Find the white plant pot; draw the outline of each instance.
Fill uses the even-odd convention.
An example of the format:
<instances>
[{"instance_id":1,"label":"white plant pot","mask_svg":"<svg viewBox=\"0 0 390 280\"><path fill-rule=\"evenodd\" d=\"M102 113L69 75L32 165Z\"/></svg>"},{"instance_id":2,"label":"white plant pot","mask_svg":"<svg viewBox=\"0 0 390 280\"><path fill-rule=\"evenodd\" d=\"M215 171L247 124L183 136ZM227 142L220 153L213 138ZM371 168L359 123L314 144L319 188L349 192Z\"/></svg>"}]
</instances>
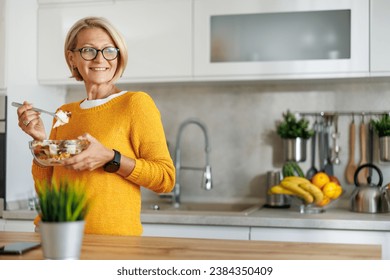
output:
<instances>
[{"instance_id":1,"label":"white plant pot","mask_svg":"<svg viewBox=\"0 0 390 280\"><path fill-rule=\"evenodd\" d=\"M84 227L85 221L77 221L73 222L40 222L39 229L41 236L41 240L43 252L44 259L60 260L64 260L79 259L81 251L82 243L84 232Z\"/></svg>"}]
</instances>

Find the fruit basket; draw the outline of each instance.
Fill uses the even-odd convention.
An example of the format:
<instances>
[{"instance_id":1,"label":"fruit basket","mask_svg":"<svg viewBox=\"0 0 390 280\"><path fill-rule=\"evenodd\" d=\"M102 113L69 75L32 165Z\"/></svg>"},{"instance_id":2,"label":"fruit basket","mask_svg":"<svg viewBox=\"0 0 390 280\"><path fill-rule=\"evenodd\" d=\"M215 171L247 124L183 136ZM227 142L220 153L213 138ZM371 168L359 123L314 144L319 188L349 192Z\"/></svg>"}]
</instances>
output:
<instances>
[{"instance_id":1,"label":"fruit basket","mask_svg":"<svg viewBox=\"0 0 390 280\"><path fill-rule=\"evenodd\" d=\"M40 141L34 140L29 142L29 146L33 156L38 163L44 166L51 166L62 165L65 159L72 157L80 153L88 147L90 143L86 140L74 139L76 140L44 140Z\"/></svg>"},{"instance_id":2,"label":"fruit basket","mask_svg":"<svg viewBox=\"0 0 390 280\"><path fill-rule=\"evenodd\" d=\"M324 213L328 207L334 203L336 201L343 195L344 191L342 191L339 197L335 199L332 199L326 198L330 200L323 205L319 205L314 203L307 203L302 199L296 196L292 196L300 202L299 208L299 213L304 214L315 214Z\"/></svg>"},{"instance_id":3,"label":"fruit basket","mask_svg":"<svg viewBox=\"0 0 390 280\"><path fill-rule=\"evenodd\" d=\"M337 179L338 178L333 178L322 172L319 172L313 176L312 180L297 176L287 176L277 185L270 188L269 192L272 194L286 194L296 199L299 205L299 212L311 214L318 213L323 213L328 206L340 198L344 192Z\"/></svg>"}]
</instances>

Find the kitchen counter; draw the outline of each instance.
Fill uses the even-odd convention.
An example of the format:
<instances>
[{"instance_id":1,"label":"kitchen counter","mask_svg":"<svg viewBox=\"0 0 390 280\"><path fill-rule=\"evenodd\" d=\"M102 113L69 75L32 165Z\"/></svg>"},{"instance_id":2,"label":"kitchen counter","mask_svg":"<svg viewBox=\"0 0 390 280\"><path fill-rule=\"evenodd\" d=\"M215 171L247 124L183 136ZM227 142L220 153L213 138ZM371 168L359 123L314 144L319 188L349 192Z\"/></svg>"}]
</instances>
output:
<instances>
[{"instance_id":1,"label":"kitchen counter","mask_svg":"<svg viewBox=\"0 0 390 280\"><path fill-rule=\"evenodd\" d=\"M219 213L187 211L161 211L145 210L141 215L142 223L177 224L212 225L227 226L271 227L292 228L329 229L354 230L390 231L390 213L372 214L360 213L356 213L343 208L333 208L327 209L324 213L314 214L300 214L296 208L284 209L261 208L247 215L242 215L238 213Z\"/></svg>"},{"instance_id":2,"label":"kitchen counter","mask_svg":"<svg viewBox=\"0 0 390 280\"><path fill-rule=\"evenodd\" d=\"M356 259L360 260L367 259L381 259L381 245L330 244L289 242L247 241L182 238L142 237L107 236L97 235L85 235L81 255L81 259L95 260L101 259L106 260L110 259L123 260L135 259L139 260L176 259L188 260L195 259L199 260L206 259L230 259L237 260L241 259L272 260L314 260L327 259L331 260L340 259L345 259L349 260ZM39 233L0 232L0 246L11 242L30 241L40 241ZM10 255L0 255L0 260L35 260L43 258L42 249L38 248L21 255L14 256Z\"/></svg>"},{"instance_id":3,"label":"kitchen counter","mask_svg":"<svg viewBox=\"0 0 390 280\"><path fill-rule=\"evenodd\" d=\"M184 211L180 211L154 210L144 209L141 214L141 219L144 224L153 223L163 224L204 225L231 226L268 227L294 228L357 230L382 231L390 231L390 213L370 214L352 212L344 208L333 208L327 209L324 213L314 214L300 214L296 208L284 209L260 208L248 214L228 212ZM36 211L20 210L13 211L3 211L3 219L32 220L36 217Z\"/></svg>"}]
</instances>

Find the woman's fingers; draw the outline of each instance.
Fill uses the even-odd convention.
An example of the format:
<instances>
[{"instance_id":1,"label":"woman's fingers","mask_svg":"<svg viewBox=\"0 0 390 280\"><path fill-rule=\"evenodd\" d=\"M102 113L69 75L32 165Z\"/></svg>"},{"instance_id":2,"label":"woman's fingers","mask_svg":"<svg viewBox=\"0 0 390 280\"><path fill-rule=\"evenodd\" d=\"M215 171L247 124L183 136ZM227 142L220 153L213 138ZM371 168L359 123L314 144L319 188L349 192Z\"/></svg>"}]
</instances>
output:
<instances>
[{"instance_id":1,"label":"woman's fingers","mask_svg":"<svg viewBox=\"0 0 390 280\"><path fill-rule=\"evenodd\" d=\"M88 148L79 154L69 159L64 162L66 168L80 171L83 170L88 170L92 171L102 166L112 157L111 153L113 153L111 149L107 148L103 145L95 138L89 134L86 133L78 137L78 139L87 140L91 143Z\"/></svg>"},{"instance_id":2,"label":"woman's fingers","mask_svg":"<svg viewBox=\"0 0 390 280\"><path fill-rule=\"evenodd\" d=\"M46 138L46 134L45 132L44 125L40 117L40 113L32 110L32 104L31 104L26 101L24 101L22 106L17 109L18 121L18 126L26 133L32 137L37 140L42 140Z\"/></svg>"}]
</instances>

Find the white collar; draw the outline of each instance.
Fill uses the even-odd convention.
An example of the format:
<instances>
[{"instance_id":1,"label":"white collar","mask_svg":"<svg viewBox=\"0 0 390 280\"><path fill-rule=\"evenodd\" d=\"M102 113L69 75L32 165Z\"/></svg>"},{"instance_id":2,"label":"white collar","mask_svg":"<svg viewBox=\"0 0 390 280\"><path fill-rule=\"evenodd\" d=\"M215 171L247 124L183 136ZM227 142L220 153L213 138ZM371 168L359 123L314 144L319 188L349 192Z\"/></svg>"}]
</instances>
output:
<instances>
[{"instance_id":1,"label":"white collar","mask_svg":"<svg viewBox=\"0 0 390 280\"><path fill-rule=\"evenodd\" d=\"M113 94L110 95L102 99L88 100L87 99L83 100L80 104L80 108L83 109L87 109L99 106L100 105L104 104L113 99L117 97L122 95L128 91L121 91L121 92Z\"/></svg>"}]
</instances>

